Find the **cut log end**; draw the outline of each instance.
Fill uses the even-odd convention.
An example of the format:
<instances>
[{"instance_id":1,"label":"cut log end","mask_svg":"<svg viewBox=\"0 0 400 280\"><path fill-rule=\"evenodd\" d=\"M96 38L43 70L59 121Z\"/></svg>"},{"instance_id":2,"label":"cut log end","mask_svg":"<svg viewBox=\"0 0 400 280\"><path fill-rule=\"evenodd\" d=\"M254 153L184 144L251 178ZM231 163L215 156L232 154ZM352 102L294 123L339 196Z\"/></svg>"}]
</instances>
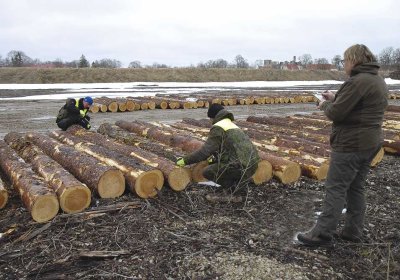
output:
<instances>
[{"instance_id":1,"label":"cut log end","mask_svg":"<svg viewBox=\"0 0 400 280\"><path fill-rule=\"evenodd\" d=\"M317 180L325 180L327 176L329 167L329 164L327 163L323 163L318 167L312 175L311 177Z\"/></svg>"},{"instance_id":2,"label":"cut log end","mask_svg":"<svg viewBox=\"0 0 400 280\"><path fill-rule=\"evenodd\" d=\"M287 184L295 182L300 178L301 174L301 169L299 164L295 163L290 163L281 171L275 171L274 174L283 184Z\"/></svg>"},{"instance_id":3,"label":"cut log end","mask_svg":"<svg viewBox=\"0 0 400 280\"><path fill-rule=\"evenodd\" d=\"M208 162L207 161L203 161L194 165L191 170L192 176L193 181L197 183L198 182L202 182L209 181L203 175L203 170L208 166Z\"/></svg>"},{"instance_id":4,"label":"cut log end","mask_svg":"<svg viewBox=\"0 0 400 280\"><path fill-rule=\"evenodd\" d=\"M185 168L175 168L169 173L168 178L168 183L171 188L176 191L180 191L184 190L191 181L191 173L189 169Z\"/></svg>"},{"instance_id":5,"label":"cut log end","mask_svg":"<svg viewBox=\"0 0 400 280\"><path fill-rule=\"evenodd\" d=\"M58 200L54 194L49 194L47 195L39 196L34 202L31 209L31 215L34 221L39 222L39 223L46 222L54 218L57 214L59 210L59 204Z\"/></svg>"},{"instance_id":6,"label":"cut log end","mask_svg":"<svg viewBox=\"0 0 400 280\"><path fill-rule=\"evenodd\" d=\"M101 177L98 183L97 188L98 195L102 198L114 198L118 197L122 195L125 189L125 178L120 170L113 169L105 172Z\"/></svg>"},{"instance_id":7,"label":"cut log end","mask_svg":"<svg viewBox=\"0 0 400 280\"><path fill-rule=\"evenodd\" d=\"M374 167L379 163L381 162L384 156L384 152L385 152L384 148L381 148L377 154L375 156L371 162L370 166L373 167Z\"/></svg>"},{"instance_id":8,"label":"cut log end","mask_svg":"<svg viewBox=\"0 0 400 280\"><path fill-rule=\"evenodd\" d=\"M135 191L138 196L142 198L146 198L153 197L157 195L158 191L162 189L164 182L164 177L161 171L157 169L153 170L151 170L140 174L135 183Z\"/></svg>"},{"instance_id":9,"label":"cut log end","mask_svg":"<svg viewBox=\"0 0 400 280\"><path fill-rule=\"evenodd\" d=\"M273 174L272 167L271 163L265 160L261 160L258 164L258 167L255 173L252 177L254 183L257 185L261 184L270 180L271 179Z\"/></svg>"},{"instance_id":10,"label":"cut log end","mask_svg":"<svg viewBox=\"0 0 400 280\"><path fill-rule=\"evenodd\" d=\"M5 190L0 190L0 209L4 208L8 201L8 192Z\"/></svg>"},{"instance_id":11,"label":"cut log end","mask_svg":"<svg viewBox=\"0 0 400 280\"><path fill-rule=\"evenodd\" d=\"M78 185L76 186L72 186L67 189L61 194L59 198L60 202L60 206L63 211L67 213L77 213L82 211L90 205L91 199L91 193L89 189L84 185Z\"/></svg>"}]
</instances>

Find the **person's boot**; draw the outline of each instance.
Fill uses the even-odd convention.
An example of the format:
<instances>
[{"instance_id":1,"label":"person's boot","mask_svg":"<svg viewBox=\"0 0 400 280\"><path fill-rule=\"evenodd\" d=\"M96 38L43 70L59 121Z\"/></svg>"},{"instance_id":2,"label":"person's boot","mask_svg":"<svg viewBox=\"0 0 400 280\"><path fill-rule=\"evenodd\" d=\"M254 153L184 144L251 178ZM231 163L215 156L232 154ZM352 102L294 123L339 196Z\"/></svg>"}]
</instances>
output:
<instances>
[{"instance_id":1,"label":"person's boot","mask_svg":"<svg viewBox=\"0 0 400 280\"><path fill-rule=\"evenodd\" d=\"M297 235L297 239L301 245L309 246L314 247L323 246L327 247L332 246L332 238L330 237L325 236L318 234L312 232L314 231L307 231L309 232L302 233L298 233Z\"/></svg>"}]
</instances>

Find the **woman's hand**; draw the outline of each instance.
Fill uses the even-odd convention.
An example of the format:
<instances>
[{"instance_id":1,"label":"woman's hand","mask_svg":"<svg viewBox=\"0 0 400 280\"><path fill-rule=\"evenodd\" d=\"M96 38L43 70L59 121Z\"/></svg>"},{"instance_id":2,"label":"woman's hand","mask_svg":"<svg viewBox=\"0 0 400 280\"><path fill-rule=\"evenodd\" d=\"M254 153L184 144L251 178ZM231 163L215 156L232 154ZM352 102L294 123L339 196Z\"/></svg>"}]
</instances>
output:
<instances>
[{"instance_id":1,"label":"woman's hand","mask_svg":"<svg viewBox=\"0 0 400 280\"><path fill-rule=\"evenodd\" d=\"M322 94L323 97L327 100L332 101L334 99L335 95L333 92L329 91L324 91ZM322 101L321 103L318 105L321 105Z\"/></svg>"}]
</instances>

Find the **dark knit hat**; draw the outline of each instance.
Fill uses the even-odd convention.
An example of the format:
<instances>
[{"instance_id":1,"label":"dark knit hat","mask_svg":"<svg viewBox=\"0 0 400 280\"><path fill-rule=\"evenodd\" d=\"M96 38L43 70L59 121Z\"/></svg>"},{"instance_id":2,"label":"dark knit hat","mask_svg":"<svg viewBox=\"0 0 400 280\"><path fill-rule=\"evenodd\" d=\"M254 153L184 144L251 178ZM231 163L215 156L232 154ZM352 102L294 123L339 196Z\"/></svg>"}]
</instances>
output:
<instances>
[{"instance_id":1,"label":"dark knit hat","mask_svg":"<svg viewBox=\"0 0 400 280\"><path fill-rule=\"evenodd\" d=\"M214 104L211 104L208 110L207 115L210 118L215 118L215 117L218 113L220 111L225 108L221 105L216 103L212 103Z\"/></svg>"}]
</instances>

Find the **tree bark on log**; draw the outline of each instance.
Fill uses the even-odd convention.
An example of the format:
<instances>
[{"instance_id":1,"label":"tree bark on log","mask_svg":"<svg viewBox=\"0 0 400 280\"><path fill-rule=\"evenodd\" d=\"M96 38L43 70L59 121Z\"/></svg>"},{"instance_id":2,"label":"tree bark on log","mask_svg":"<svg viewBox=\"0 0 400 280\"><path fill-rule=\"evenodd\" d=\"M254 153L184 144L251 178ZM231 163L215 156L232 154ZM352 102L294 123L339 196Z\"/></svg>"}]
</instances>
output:
<instances>
[{"instance_id":1,"label":"tree bark on log","mask_svg":"<svg viewBox=\"0 0 400 280\"><path fill-rule=\"evenodd\" d=\"M72 174L65 170L62 166L45 154L36 146L25 139L24 135L12 132L6 135L4 139L18 154L22 158L28 163L32 164L32 168L37 174L41 175L58 196L61 209L67 213L74 213L81 212L90 205L91 199L91 193L88 187L76 179Z\"/></svg>"},{"instance_id":2,"label":"tree bark on log","mask_svg":"<svg viewBox=\"0 0 400 280\"><path fill-rule=\"evenodd\" d=\"M400 112L400 106L392 105L388 105L386 109L387 111L394 112Z\"/></svg>"},{"instance_id":3,"label":"tree bark on log","mask_svg":"<svg viewBox=\"0 0 400 280\"><path fill-rule=\"evenodd\" d=\"M86 153L111 166L118 168L123 174L131 192L136 193L139 197L144 198L154 197L163 186L164 182L164 178L162 172L158 169L141 164L138 160L115 152L107 149L104 147L93 144L83 142L80 138L77 137L62 131L54 131L49 135L62 142L72 146L79 151Z\"/></svg>"},{"instance_id":4,"label":"tree bark on log","mask_svg":"<svg viewBox=\"0 0 400 280\"><path fill-rule=\"evenodd\" d=\"M4 186L4 184L2 180L0 178L0 209L4 208L8 201L8 193Z\"/></svg>"},{"instance_id":5,"label":"tree bark on log","mask_svg":"<svg viewBox=\"0 0 400 280\"><path fill-rule=\"evenodd\" d=\"M59 203L55 193L48 185L32 171L29 165L22 161L4 141L0 140L0 166L10 180L14 187L19 193L25 206L30 213L33 219L37 222L45 222L50 220L55 217L59 210Z\"/></svg>"},{"instance_id":6,"label":"tree bark on log","mask_svg":"<svg viewBox=\"0 0 400 280\"><path fill-rule=\"evenodd\" d=\"M97 133L88 131L77 125L74 125L68 128L67 132L84 140L104 147L124 155L128 155L133 157L137 160L146 165L160 169L163 173L169 185L173 190L180 191L186 188L191 180L190 170L186 168L182 168L175 165L175 161L169 161L159 157L155 154L137 147L129 146L111 141L104 135Z\"/></svg>"},{"instance_id":7,"label":"tree bark on log","mask_svg":"<svg viewBox=\"0 0 400 280\"><path fill-rule=\"evenodd\" d=\"M63 144L47 136L36 133L27 133L27 139L31 141L47 154L49 156L55 160L79 180L87 185L91 190L96 192L101 198L113 198L121 196L125 189L125 179L121 171L116 168L104 164L98 160L84 153L80 152L69 146Z\"/></svg>"},{"instance_id":8,"label":"tree bark on log","mask_svg":"<svg viewBox=\"0 0 400 280\"><path fill-rule=\"evenodd\" d=\"M175 162L178 157L183 156L184 153L185 152L178 148L173 148L169 146L156 142L150 141L146 138L141 137L131 133L117 126L107 123L103 123L98 130L99 133L106 135L123 143L130 145L139 147L141 149L154 153L159 156ZM200 162L192 167L190 167L192 180L195 182L201 182L206 180L200 172L205 168Z\"/></svg>"}]
</instances>

